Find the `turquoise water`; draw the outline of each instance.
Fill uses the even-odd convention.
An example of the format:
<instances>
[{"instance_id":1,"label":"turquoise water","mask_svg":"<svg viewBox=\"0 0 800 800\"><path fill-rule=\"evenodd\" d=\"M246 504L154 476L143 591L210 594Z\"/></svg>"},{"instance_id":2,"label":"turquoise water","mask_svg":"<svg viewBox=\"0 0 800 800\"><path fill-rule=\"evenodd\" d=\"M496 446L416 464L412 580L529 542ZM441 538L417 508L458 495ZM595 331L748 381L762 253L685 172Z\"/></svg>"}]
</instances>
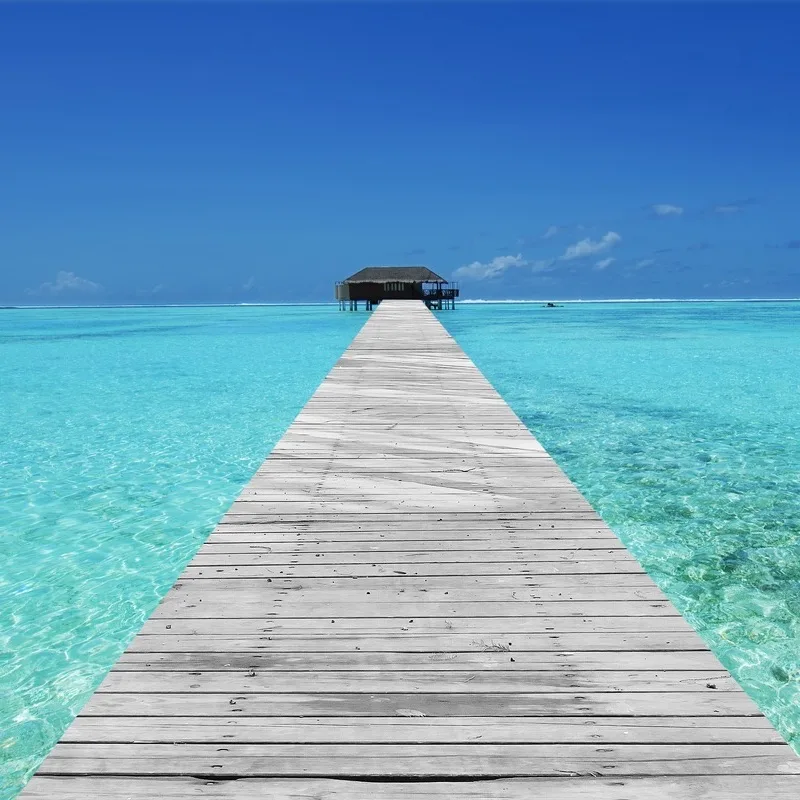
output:
<instances>
[{"instance_id":1,"label":"turquoise water","mask_svg":"<svg viewBox=\"0 0 800 800\"><path fill-rule=\"evenodd\" d=\"M0 310L0 700L0 798L11 798L50 748L366 318L365 314L341 314L331 307ZM800 741L800 304L585 304L547 310L535 305L464 305L439 317L790 741Z\"/></svg>"},{"instance_id":2,"label":"turquoise water","mask_svg":"<svg viewBox=\"0 0 800 800\"><path fill-rule=\"evenodd\" d=\"M464 305L440 318L470 356L695 627L787 740L800 752L800 303L642 303L638 304L570 304L550 310L536 305Z\"/></svg>"},{"instance_id":3,"label":"turquoise water","mask_svg":"<svg viewBox=\"0 0 800 800\"><path fill-rule=\"evenodd\" d=\"M0 310L0 637L0 798L13 797L77 712L293 418L366 319L364 314L342 314L330 307L176 308L34 310Z\"/></svg>"}]
</instances>

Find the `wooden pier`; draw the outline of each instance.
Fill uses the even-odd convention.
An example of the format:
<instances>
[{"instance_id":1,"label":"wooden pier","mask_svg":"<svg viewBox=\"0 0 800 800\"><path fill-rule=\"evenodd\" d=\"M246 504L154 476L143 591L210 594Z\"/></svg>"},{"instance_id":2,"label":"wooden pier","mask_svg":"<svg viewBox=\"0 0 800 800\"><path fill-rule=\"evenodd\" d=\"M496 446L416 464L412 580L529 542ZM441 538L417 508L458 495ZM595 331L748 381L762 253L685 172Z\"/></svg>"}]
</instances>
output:
<instances>
[{"instance_id":1,"label":"wooden pier","mask_svg":"<svg viewBox=\"0 0 800 800\"><path fill-rule=\"evenodd\" d=\"M34 777L21 797L54 800L173 800L177 798L375 800L418 798L540 800L751 800L796 800L800 795L800 761L421 301L387 301L381 304Z\"/></svg>"}]
</instances>

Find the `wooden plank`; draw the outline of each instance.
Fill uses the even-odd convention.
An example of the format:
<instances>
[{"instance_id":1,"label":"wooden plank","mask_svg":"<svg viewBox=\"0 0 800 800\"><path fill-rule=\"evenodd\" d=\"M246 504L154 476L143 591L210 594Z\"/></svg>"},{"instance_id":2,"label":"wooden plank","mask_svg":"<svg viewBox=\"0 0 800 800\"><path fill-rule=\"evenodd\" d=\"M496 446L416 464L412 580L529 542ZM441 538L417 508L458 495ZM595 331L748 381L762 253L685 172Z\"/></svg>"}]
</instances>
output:
<instances>
[{"instance_id":1,"label":"wooden plank","mask_svg":"<svg viewBox=\"0 0 800 800\"><path fill-rule=\"evenodd\" d=\"M191 777L169 778L152 778L137 775L135 779L76 776L58 777L38 776L30 783L25 796L34 800L86 800L91 797L109 800L151 800L156 797L166 800L187 800L200 797L210 800L367 800L407 800L437 798L452 800L487 800L492 797L507 800L649 800L750 800L754 797L764 797L764 775L624 777L604 778L579 775L484 781L389 782L316 779L272 779L240 778L235 781L219 781ZM769 800L796 800L798 787L796 775L773 776L768 780Z\"/></svg>"},{"instance_id":2,"label":"wooden plank","mask_svg":"<svg viewBox=\"0 0 800 800\"><path fill-rule=\"evenodd\" d=\"M428 539L435 540L448 537L449 533L463 534L468 538L470 534L481 533L483 539L499 533L510 532L591 531L593 535L605 534L617 538L595 518L586 520L546 516L515 518L498 516L490 526L479 520L452 518L437 518L434 523L417 520L413 515L376 521L365 519L354 521L340 518L318 519L300 518L285 522L270 517L251 519L243 516L234 522L223 517L214 533L262 531L273 533L372 533L375 539L399 537L402 532L424 533Z\"/></svg>"},{"instance_id":3,"label":"wooden plank","mask_svg":"<svg viewBox=\"0 0 800 800\"><path fill-rule=\"evenodd\" d=\"M212 693L230 692L250 694L311 693L421 693L436 692L442 694L540 693L553 694L560 692L573 694L577 691L714 693L739 690L738 686L722 667L707 670L585 671L571 669L565 666L558 670L476 670L467 672L442 670L308 671L263 670L206 672L146 671L112 671L98 688L97 693Z\"/></svg>"},{"instance_id":4,"label":"wooden plank","mask_svg":"<svg viewBox=\"0 0 800 800\"><path fill-rule=\"evenodd\" d=\"M351 652L269 653L226 652L184 653L148 653L126 652L117 663L114 671L196 671L205 672L266 670L319 672L351 670L362 671L396 670L401 671L434 670L472 672L546 670L562 669L567 671L614 670L624 663L628 669L638 671L654 669L664 672L674 670L699 670L719 672L722 668L716 658L707 650L666 652L628 651L594 651L574 652L558 651L520 652L515 650L471 653L432 652L421 658L418 653L360 651Z\"/></svg>"},{"instance_id":5,"label":"wooden plank","mask_svg":"<svg viewBox=\"0 0 800 800\"><path fill-rule=\"evenodd\" d=\"M575 800L723 800L800 797L798 760L700 639L431 314L421 304L388 302L375 312L128 648L25 791L22 798L213 798L237 800L253 797L376 800L422 797Z\"/></svg>"},{"instance_id":6,"label":"wooden plank","mask_svg":"<svg viewBox=\"0 0 800 800\"><path fill-rule=\"evenodd\" d=\"M344 513L360 516L364 524L406 523L421 526L430 525L434 530L440 522L457 523L460 519L468 526L482 526L491 530L499 521L520 521L545 522L578 521L587 524L595 524L600 521L595 512L576 509L507 510L500 517L495 511L479 509L455 511L453 507L430 512L411 507L398 510L377 511L369 504L356 504L351 508L337 510L324 502L312 504L286 504L286 508L258 508L268 504L248 503L232 507L222 520L231 522L257 524L274 523L307 523L328 522L336 524Z\"/></svg>"},{"instance_id":7,"label":"wooden plank","mask_svg":"<svg viewBox=\"0 0 800 800\"><path fill-rule=\"evenodd\" d=\"M393 567L422 563L453 563L473 565L476 557L468 552L444 550L403 553L399 558L396 553L342 551L333 553L274 553L262 552L228 553L204 547L192 562L194 566L263 565L318 565L321 558L331 565L362 564L372 565L385 564ZM543 562L568 560L628 562L632 560L626 550L618 548L565 548L556 549L497 549L481 551L480 560L482 564Z\"/></svg>"},{"instance_id":8,"label":"wooden plank","mask_svg":"<svg viewBox=\"0 0 800 800\"><path fill-rule=\"evenodd\" d=\"M266 534L248 533L242 534L231 533L222 535L212 534L203 547L203 554L207 556L213 553L248 553L259 552L325 555L331 556L336 553L413 553L419 555L426 553L470 554L470 558L483 560L483 554L493 552L495 548L522 551L534 543L536 550L618 549L623 547L619 541L610 537L599 537L585 539L573 538L537 538L533 540L521 540L518 536L506 537L496 534L482 538L450 539L442 541L432 541L428 538L422 539L383 540L375 541L373 537L343 539L339 538L329 539L317 536L300 539L295 536L277 537ZM319 547L324 541L324 551Z\"/></svg>"},{"instance_id":9,"label":"wooden plank","mask_svg":"<svg viewBox=\"0 0 800 800\"><path fill-rule=\"evenodd\" d=\"M264 601L278 597L290 599L293 604L300 605L327 601L331 594L336 594L337 606L344 607L356 603L359 607L363 604L399 603L403 604L449 602L453 603L482 601L503 603L525 603L538 600L545 602L602 602L607 605L620 601L641 601L650 606L669 609L664 595L653 585L616 585L624 581L603 583L599 585L580 585L568 590L555 586L542 586L532 582L493 583L490 576L480 576L482 580L470 580L467 587L449 590L434 585L427 591L411 588L407 590L393 586L383 588L346 580L332 587L275 586L272 582L243 578L223 579L227 584L211 594L203 592L204 587L195 582L183 583L181 597L185 600L224 602L234 593L242 609L252 604L262 608Z\"/></svg>"},{"instance_id":10,"label":"wooden plank","mask_svg":"<svg viewBox=\"0 0 800 800\"><path fill-rule=\"evenodd\" d=\"M403 575L421 577L453 576L458 577L481 575L553 575L626 574L641 573L639 565L632 561L589 561L561 559L556 561L495 564L483 564L479 562L472 564L402 564L373 566L363 565L287 565L270 567L258 566L200 567L190 564L182 577L188 579L213 576L219 579L228 577L273 578L287 577L306 578L389 576Z\"/></svg>"},{"instance_id":11,"label":"wooden plank","mask_svg":"<svg viewBox=\"0 0 800 800\"><path fill-rule=\"evenodd\" d=\"M433 744L351 745L274 745L228 744L224 746L200 744L76 744L58 743L40 771L41 775L188 775L218 778L245 775L256 777L305 776L314 777L343 776L426 778L431 777L556 777L564 774L606 776L722 775L743 774L778 775L792 771L800 776L800 761L791 761L791 752L782 744L716 744L668 745L628 744L603 746L576 744L540 745Z\"/></svg>"},{"instance_id":12,"label":"wooden plank","mask_svg":"<svg viewBox=\"0 0 800 800\"><path fill-rule=\"evenodd\" d=\"M415 618L413 636L440 635L442 643L455 642L454 636L479 634L505 637L509 634L524 634L530 639L559 636L562 643L573 642L577 651L588 649L580 643L590 643L593 635L614 645L616 634L636 633L656 636L662 632L683 634L679 641L696 643L700 649L707 649L687 622L678 615L655 617L588 617L554 616L529 617L524 614L513 617L429 617ZM200 634L205 637L242 635L255 636L265 633L300 637L316 635L387 636L407 632L408 620L404 618L349 617L345 629L331 627L329 618L273 619L232 617L228 614L225 618L187 619L165 616L148 619L139 635L156 634ZM578 633L580 637L563 636Z\"/></svg>"},{"instance_id":13,"label":"wooden plank","mask_svg":"<svg viewBox=\"0 0 800 800\"><path fill-rule=\"evenodd\" d=\"M189 717L81 717L68 731L62 741L72 743L216 743L326 743L359 744L426 743L455 744L479 741L484 744L549 744L554 742L574 744L626 743L632 741L644 744L710 744L714 743L781 744L782 739L763 717L535 717L467 717L458 719L405 717L369 718L334 717L234 718L221 727L219 720Z\"/></svg>"},{"instance_id":14,"label":"wooden plank","mask_svg":"<svg viewBox=\"0 0 800 800\"><path fill-rule=\"evenodd\" d=\"M495 544L500 549L529 549L548 550L619 549L622 543L608 535L593 534L589 531L536 531L528 532L499 530L490 532L451 531L438 533L435 537L424 531L396 531L389 535L372 531L345 531L327 532L303 530L289 531L262 530L245 527L241 529L219 529L212 533L203 547L206 553L215 550L234 552L246 550L272 552L393 552L398 553L410 551L427 552L453 551L466 552L481 552L494 549Z\"/></svg>"},{"instance_id":15,"label":"wooden plank","mask_svg":"<svg viewBox=\"0 0 800 800\"><path fill-rule=\"evenodd\" d=\"M474 586L476 591L496 589L503 599L516 599L503 592L519 593L522 588L526 600L538 591L564 588L564 575L551 573L535 574L523 573L462 575L460 581L454 582L451 576L419 576L398 575L394 573L343 577L318 575L311 581L291 575L250 578L237 575L231 578L225 578L215 572L214 568L204 568L202 572L215 575L214 580L224 584L225 589L235 591L240 585L244 589L294 593L299 592L306 596L332 590L361 593L358 599L363 599L369 590L371 598L392 598L399 593L408 598L438 599L461 598L465 595L465 587ZM640 572L622 573L569 573L569 584L578 590L594 590L611 587L642 590L644 598L656 599L659 591L646 574ZM188 585L189 578L185 575L180 577L180 588L176 583L174 591L203 590Z\"/></svg>"},{"instance_id":16,"label":"wooden plank","mask_svg":"<svg viewBox=\"0 0 800 800\"><path fill-rule=\"evenodd\" d=\"M424 576L419 579L410 579L405 575L390 574L341 577L333 576L317 576L311 581L291 575L269 578L247 578L239 576L232 578L217 577L215 586L226 591L235 591L239 588L255 590L267 590L310 593L332 590L362 590L389 595L396 592L402 592L409 597L421 595L444 598L448 596L458 597L464 593L466 587L473 586L477 589L495 587L499 590L525 588L529 591L563 588L566 583L577 588L620 587L646 589L650 592L660 591L644 572L632 572L568 573L569 577L567 582L563 573L543 573L477 574L470 576L462 576L460 581L455 582L447 576ZM190 592L199 591L184 575L173 585L176 593L184 591ZM450 593L443 597L445 591Z\"/></svg>"},{"instance_id":17,"label":"wooden plank","mask_svg":"<svg viewBox=\"0 0 800 800\"><path fill-rule=\"evenodd\" d=\"M670 716L762 716L752 700L742 691L665 693L655 690L651 692L591 692L460 694L422 693L284 693L280 694L238 693L95 693L81 712L83 716L180 716L217 717L228 720L232 717L343 716L363 717L408 716L444 717L571 716Z\"/></svg>"},{"instance_id":18,"label":"wooden plank","mask_svg":"<svg viewBox=\"0 0 800 800\"><path fill-rule=\"evenodd\" d=\"M236 603L235 613L237 617L259 617L280 615L284 618L295 617L347 618L352 617L408 617L412 618L452 616L518 616L522 611L523 601L503 601L400 602L370 603L367 599L357 602L333 602L328 599L301 603L297 601L285 603L279 598L266 597L253 603L236 599L235 592L220 591L201 598L196 596L169 597L153 614L155 620L163 616L212 617L223 619L231 603ZM556 611L565 616L637 616L648 617L677 615L676 610L666 603L639 600L609 601L557 602L557 609L552 607L553 603L530 600L525 603L524 613L529 616L552 616Z\"/></svg>"},{"instance_id":19,"label":"wooden plank","mask_svg":"<svg viewBox=\"0 0 800 800\"><path fill-rule=\"evenodd\" d=\"M288 635L271 632L267 627L260 635L227 636L223 634L180 635L167 631L161 634L140 635L129 645L129 652L256 652L260 651L283 652L342 652L353 651L427 653L458 652L505 652L574 651L578 649L590 651L627 652L634 650L656 652L669 652L708 649L695 633L675 632L610 634L606 633L532 634L510 634L501 630L440 636L408 633L401 636L389 634L383 636L350 633L344 628L331 625L330 632L316 635ZM215 618L219 632L229 620ZM652 618L638 618L647 622Z\"/></svg>"},{"instance_id":20,"label":"wooden plank","mask_svg":"<svg viewBox=\"0 0 800 800\"><path fill-rule=\"evenodd\" d=\"M227 513L228 518L239 516L277 515L284 518L296 515L306 518L316 516L353 515L367 513L376 518L380 515L374 511L376 505L370 500L312 499L282 501L238 500ZM521 499L507 500L511 512L540 514L550 512L556 514L577 515L586 514L588 519L592 513L586 501L570 500L529 500ZM380 513L390 516L396 513L405 514L417 514L431 520L437 519L426 511L433 503L440 504L428 497L416 497L405 500L398 498L385 500L385 511ZM480 498L473 499L456 498L441 501L441 513L458 509L460 514L492 512L497 500L493 497Z\"/></svg>"},{"instance_id":21,"label":"wooden plank","mask_svg":"<svg viewBox=\"0 0 800 800\"><path fill-rule=\"evenodd\" d=\"M263 590L265 597L277 594L299 598L307 598L322 594L341 591L341 600L394 600L398 595L401 600L437 600L441 601L475 599L475 595L468 595L465 587L473 586L476 594L496 589L495 599L508 601L517 600L544 599L550 591L557 591L564 580L564 574L552 573L521 573L461 575L456 583L451 576L414 576L407 573L398 574L393 571L383 574L342 576L316 575L312 580L293 575L288 571L282 575L249 577L235 573L226 577L223 573L217 573L214 567L198 569L197 575L204 574L226 585L219 590L223 593L235 592L240 585L243 592L256 593ZM665 602L659 590L641 573L567 573L576 593L597 591L601 589L630 591L639 590L638 599ZM173 591L185 597L192 597L203 590L204 586L193 583L194 578L183 575ZM570 599L565 592L562 596L565 601Z\"/></svg>"}]
</instances>

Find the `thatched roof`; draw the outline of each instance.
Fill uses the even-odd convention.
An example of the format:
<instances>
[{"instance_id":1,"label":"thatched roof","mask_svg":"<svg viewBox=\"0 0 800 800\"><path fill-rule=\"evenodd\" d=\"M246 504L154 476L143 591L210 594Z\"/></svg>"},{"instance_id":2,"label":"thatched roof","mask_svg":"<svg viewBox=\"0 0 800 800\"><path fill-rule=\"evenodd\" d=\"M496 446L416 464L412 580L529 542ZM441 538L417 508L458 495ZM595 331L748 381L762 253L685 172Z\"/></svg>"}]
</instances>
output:
<instances>
[{"instance_id":1,"label":"thatched roof","mask_svg":"<svg viewBox=\"0 0 800 800\"><path fill-rule=\"evenodd\" d=\"M418 266L383 266L381 267L367 267L345 279L343 283L381 283L393 281L411 283L431 282L448 283L446 279L436 274L426 267Z\"/></svg>"}]
</instances>

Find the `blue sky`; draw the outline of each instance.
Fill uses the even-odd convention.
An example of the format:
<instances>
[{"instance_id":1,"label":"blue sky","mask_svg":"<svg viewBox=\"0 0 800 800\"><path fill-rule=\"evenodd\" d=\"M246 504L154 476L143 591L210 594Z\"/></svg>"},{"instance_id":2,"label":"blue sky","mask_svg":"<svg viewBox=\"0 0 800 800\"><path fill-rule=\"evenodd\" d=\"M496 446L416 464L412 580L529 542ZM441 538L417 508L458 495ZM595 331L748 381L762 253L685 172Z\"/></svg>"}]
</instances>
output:
<instances>
[{"instance_id":1,"label":"blue sky","mask_svg":"<svg viewBox=\"0 0 800 800\"><path fill-rule=\"evenodd\" d=\"M800 27L800 6L792 3L466 3L225 3L60 3L0 4L0 304L49 303L328 301L334 281L368 264L421 263L459 280L466 296L489 298L798 297L800 292L800 53L791 39Z\"/></svg>"}]
</instances>

